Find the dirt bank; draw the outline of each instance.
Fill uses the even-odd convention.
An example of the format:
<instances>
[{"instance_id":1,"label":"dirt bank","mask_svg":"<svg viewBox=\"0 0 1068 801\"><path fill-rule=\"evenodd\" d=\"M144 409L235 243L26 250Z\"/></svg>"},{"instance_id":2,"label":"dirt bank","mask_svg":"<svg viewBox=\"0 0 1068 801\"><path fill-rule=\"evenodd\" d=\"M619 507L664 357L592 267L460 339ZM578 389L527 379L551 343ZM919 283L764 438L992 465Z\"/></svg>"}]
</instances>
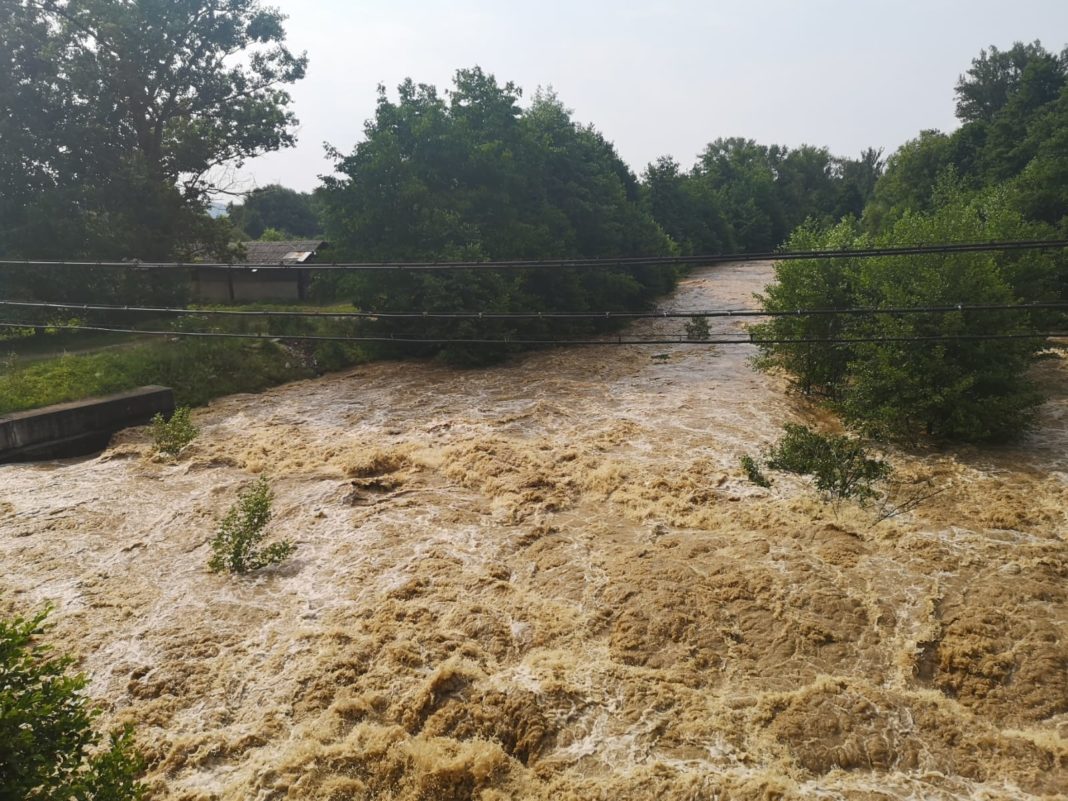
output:
<instances>
[{"instance_id":1,"label":"dirt bank","mask_svg":"<svg viewBox=\"0 0 1068 801\"><path fill-rule=\"evenodd\" d=\"M1040 429L1016 448L889 457L907 478L930 478L946 491L918 512L872 527L872 511L822 506L801 480L779 479L770 491L746 483L737 458L776 439L783 422L820 418L777 379L751 370L749 347L680 348L663 360L636 346L540 352L490 370L456 371L425 364L374 364L349 373L217 402L195 415L203 434L177 464L152 460L144 432L129 432L98 460L0 469L0 594L6 607L27 611L55 602L56 640L80 653L110 722L133 721L152 760L154 797L171 801L612 799L942 799L1063 798L1068 778L1068 375L1064 361L1046 361L1039 372L1060 399L1045 406ZM208 538L238 489L264 472L278 494L272 532L299 544L293 561L248 580L208 574ZM692 309L746 305L771 275L769 264L747 264L699 270L664 305ZM713 333L739 332L741 322L722 319Z\"/></svg>"}]
</instances>

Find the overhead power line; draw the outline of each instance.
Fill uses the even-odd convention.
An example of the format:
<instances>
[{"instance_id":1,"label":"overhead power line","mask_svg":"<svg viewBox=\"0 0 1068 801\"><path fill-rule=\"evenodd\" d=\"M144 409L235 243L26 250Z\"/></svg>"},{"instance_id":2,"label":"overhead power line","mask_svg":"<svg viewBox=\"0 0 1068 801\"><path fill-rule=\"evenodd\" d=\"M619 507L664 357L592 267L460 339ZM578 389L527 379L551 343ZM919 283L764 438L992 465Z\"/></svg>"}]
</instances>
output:
<instances>
[{"instance_id":1,"label":"overhead power line","mask_svg":"<svg viewBox=\"0 0 1068 801\"><path fill-rule=\"evenodd\" d=\"M307 264L277 264L162 262L132 260L104 261L67 260L63 261L2 259L0 266L139 268L144 269L173 269L206 268L249 271L298 270L325 271L338 270L359 271L493 270L559 268L607 268L657 266L688 266L747 261L773 261L963 253L972 252L1002 252L1068 248L1068 239L1054 239L921 244L895 247L796 251L776 251L749 253L573 259L539 259L484 261L430 261L322 262Z\"/></svg>"},{"instance_id":2,"label":"overhead power line","mask_svg":"<svg viewBox=\"0 0 1068 801\"><path fill-rule=\"evenodd\" d=\"M753 308L627 312L423 312L324 311L206 309L25 301L0 300L0 307L131 313L162 314L196 317L220 317L352 319L519 320L556 319L580 320L633 319L689 319L693 318L831 316L837 315L864 316L967 312L1028 311L1068 309L1068 302L1055 301L1018 304L954 304L930 306L815 308L768 311Z\"/></svg>"},{"instance_id":3,"label":"overhead power line","mask_svg":"<svg viewBox=\"0 0 1068 801\"><path fill-rule=\"evenodd\" d=\"M623 337L592 339L450 338L379 336L297 335L263 333L253 333L166 331L77 325L52 325L45 323L0 323L0 328L14 329L41 328L60 330L131 334L177 338L203 338L335 342L415 344L516 345L693 345L780 345L803 344L826 345L876 343L980 341L1068 338L1068 332L993 334L959 334L935 336L818 338L739 338L692 340L682 336L674 338L645 338Z\"/></svg>"}]
</instances>

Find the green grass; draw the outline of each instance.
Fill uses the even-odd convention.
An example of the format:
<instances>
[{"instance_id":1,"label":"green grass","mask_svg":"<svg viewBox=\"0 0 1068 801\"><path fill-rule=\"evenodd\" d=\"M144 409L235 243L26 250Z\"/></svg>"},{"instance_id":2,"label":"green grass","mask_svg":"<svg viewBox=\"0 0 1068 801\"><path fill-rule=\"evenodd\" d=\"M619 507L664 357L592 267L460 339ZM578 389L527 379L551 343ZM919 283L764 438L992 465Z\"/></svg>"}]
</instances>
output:
<instances>
[{"instance_id":1,"label":"green grass","mask_svg":"<svg viewBox=\"0 0 1068 801\"><path fill-rule=\"evenodd\" d=\"M113 334L51 330L33 337L31 329L10 329L0 340L0 415L157 384L174 388L177 405L198 406L223 395L258 391L293 380L303 379L370 360L379 350L344 342L294 343L292 348L270 341L153 338L137 334ZM139 327L160 330L205 330L233 333L348 335L354 333L354 322L322 318L203 317L135 320ZM242 306L213 306L200 308L268 311L353 311L351 306L253 304ZM128 320L114 327L131 325Z\"/></svg>"},{"instance_id":2,"label":"green grass","mask_svg":"<svg viewBox=\"0 0 1068 801\"><path fill-rule=\"evenodd\" d=\"M7 413L122 391L145 385L156 384L173 387L177 405L198 406L223 395L260 391L269 387L368 360L366 353L359 348L328 343L307 353L296 352L269 341L162 339L122 349L60 356L24 365L8 366L0 376L0 414Z\"/></svg>"}]
</instances>

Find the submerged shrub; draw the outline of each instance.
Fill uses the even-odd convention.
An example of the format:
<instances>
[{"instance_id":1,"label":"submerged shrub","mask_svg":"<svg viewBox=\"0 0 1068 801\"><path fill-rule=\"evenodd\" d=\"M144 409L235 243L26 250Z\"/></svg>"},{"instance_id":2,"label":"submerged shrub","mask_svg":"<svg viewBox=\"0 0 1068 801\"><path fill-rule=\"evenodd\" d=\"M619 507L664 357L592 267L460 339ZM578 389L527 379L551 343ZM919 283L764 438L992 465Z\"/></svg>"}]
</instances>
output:
<instances>
[{"instance_id":1,"label":"submerged shrub","mask_svg":"<svg viewBox=\"0 0 1068 801\"><path fill-rule=\"evenodd\" d=\"M161 413L157 413L152 420L152 436L158 452L169 455L176 455L198 435L199 431L192 423L190 417L190 409L186 407L177 407L168 421Z\"/></svg>"},{"instance_id":2,"label":"submerged shrub","mask_svg":"<svg viewBox=\"0 0 1068 801\"><path fill-rule=\"evenodd\" d=\"M767 465L773 469L814 477L817 490L834 499L854 498L860 500L867 500L875 497L874 483L890 476L891 468L885 461L869 458L868 451L861 442L848 437L823 435L802 425L786 424L784 436L766 454Z\"/></svg>"},{"instance_id":3,"label":"submerged shrub","mask_svg":"<svg viewBox=\"0 0 1068 801\"><path fill-rule=\"evenodd\" d=\"M296 551L295 545L288 541L282 541L263 548L257 547L266 536L264 530L271 518L273 494L266 479L261 476L257 482L240 493L238 500L228 511L211 543L213 554L208 567L214 572L226 571L241 574L282 562Z\"/></svg>"},{"instance_id":4,"label":"submerged shrub","mask_svg":"<svg viewBox=\"0 0 1068 801\"><path fill-rule=\"evenodd\" d=\"M760 487L768 488L772 485L770 481L763 473L758 462L751 456L747 454L741 457L740 463L747 476L750 481Z\"/></svg>"},{"instance_id":5,"label":"submerged shrub","mask_svg":"<svg viewBox=\"0 0 1068 801\"><path fill-rule=\"evenodd\" d=\"M700 316L692 316L685 326L686 338L691 341L705 341L709 339L711 334L710 327L707 318Z\"/></svg>"}]
</instances>

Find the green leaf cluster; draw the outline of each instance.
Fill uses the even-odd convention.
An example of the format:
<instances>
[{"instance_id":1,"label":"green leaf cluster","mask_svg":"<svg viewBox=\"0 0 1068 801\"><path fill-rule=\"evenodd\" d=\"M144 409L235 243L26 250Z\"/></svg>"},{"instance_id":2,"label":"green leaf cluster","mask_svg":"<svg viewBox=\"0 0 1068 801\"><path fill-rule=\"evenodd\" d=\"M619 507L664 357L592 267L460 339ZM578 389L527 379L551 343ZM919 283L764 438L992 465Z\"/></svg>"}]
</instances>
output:
<instances>
[{"instance_id":1,"label":"green leaf cluster","mask_svg":"<svg viewBox=\"0 0 1068 801\"><path fill-rule=\"evenodd\" d=\"M705 341L709 339L711 335L710 326L707 318L700 316L693 316L687 322L684 327L686 338L691 341Z\"/></svg>"},{"instance_id":2,"label":"green leaf cluster","mask_svg":"<svg viewBox=\"0 0 1068 801\"><path fill-rule=\"evenodd\" d=\"M112 733L106 738L93 729L93 723L99 712L90 706L85 697L86 677L68 672L74 658L55 654L38 640L48 611L27 619L0 620L0 797L7 801L138 801L146 792L138 779L144 763L135 747L130 729Z\"/></svg>"},{"instance_id":3,"label":"green leaf cluster","mask_svg":"<svg viewBox=\"0 0 1068 801\"><path fill-rule=\"evenodd\" d=\"M776 265L776 280L760 299L768 311L852 307L888 310L876 314L782 316L753 327L752 334L759 339L813 339L815 344L762 344L758 366L782 369L793 375L802 391L827 395L849 420L872 434L974 441L1004 439L1025 428L1041 398L1026 373L1045 343L1041 338L983 339L986 335L1028 335L1048 328L1052 319L1048 313L1029 310L901 314L890 311L898 307L1012 304L1055 298L1061 265L1058 255L1040 252L987 253L793 261ZM790 249L828 249L1040 238L1050 233L1040 224L1027 221L1016 208L1010 191L992 190L972 195L951 182L941 183L937 209L926 213L905 213L885 234L862 234L850 220L827 230L812 225L797 230L789 242Z\"/></svg>"},{"instance_id":4,"label":"green leaf cluster","mask_svg":"<svg viewBox=\"0 0 1068 801\"><path fill-rule=\"evenodd\" d=\"M1064 228L1068 223L1068 89L1068 49L1058 55L1047 51L1038 41L1027 44L1018 42L1006 51L993 46L981 52L957 84L957 114L963 125L951 134L926 129L891 155L863 216L865 229L872 232L886 231L907 212L932 211L939 203L939 187L948 174L969 192L991 187L1011 188L1016 191L1015 204L1027 218Z\"/></svg>"},{"instance_id":5,"label":"green leaf cluster","mask_svg":"<svg viewBox=\"0 0 1068 801\"><path fill-rule=\"evenodd\" d=\"M300 192L275 184L251 191L240 204L231 203L227 207L227 215L231 223L252 240L274 240L308 239L321 235L322 227L319 217L318 203L312 194Z\"/></svg>"},{"instance_id":6,"label":"green leaf cluster","mask_svg":"<svg viewBox=\"0 0 1068 801\"><path fill-rule=\"evenodd\" d=\"M282 562L295 552L296 548L290 541L281 541L262 548L258 547L266 535L265 529L272 516L273 494L265 477L261 476L257 481L240 493L237 501L227 513L211 543L212 555L208 566L214 572L246 573Z\"/></svg>"},{"instance_id":7,"label":"green leaf cluster","mask_svg":"<svg viewBox=\"0 0 1068 801\"><path fill-rule=\"evenodd\" d=\"M747 453L740 458L740 464L749 481L758 486L765 488L771 488L771 482L762 471L759 462Z\"/></svg>"},{"instance_id":8,"label":"green leaf cluster","mask_svg":"<svg viewBox=\"0 0 1068 801\"><path fill-rule=\"evenodd\" d=\"M886 479L891 473L890 465L884 461L870 458L864 445L857 440L844 436L823 435L805 426L788 423L784 428L784 436L765 455L767 466L772 469L813 477L817 490L835 500L844 499L869 500L877 495L873 486L876 482Z\"/></svg>"},{"instance_id":9,"label":"green leaf cluster","mask_svg":"<svg viewBox=\"0 0 1068 801\"><path fill-rule=\"evenodd\" d=\"M159 412L153 418L151 424L151 432L155 446L158 452L167 455L176 455L198 435L199 431L193 424L190 417L192 411L187 407L177 407L168 420Z\"/></svg>"},{"instance_id":10,"label":"green leaf cluster","mask_svg":"<svg viewBox=\"0 0 1068 801\"><path fill-rule=\"evenodd\" d=\"M778 145L764 146L748 138L718 138L706 147L695 166L686 173L673 158L665 157L648 166L642 177L643 201L653 217L686 254L721 253L737 250L753 252L774 250L800 224L810 219L828 223L849 215L859 216L870 199L883 167L881 151L867 149L856 159L834 158L828 149L806 145L793 149Z\"/></svg>"}]
</instances>

